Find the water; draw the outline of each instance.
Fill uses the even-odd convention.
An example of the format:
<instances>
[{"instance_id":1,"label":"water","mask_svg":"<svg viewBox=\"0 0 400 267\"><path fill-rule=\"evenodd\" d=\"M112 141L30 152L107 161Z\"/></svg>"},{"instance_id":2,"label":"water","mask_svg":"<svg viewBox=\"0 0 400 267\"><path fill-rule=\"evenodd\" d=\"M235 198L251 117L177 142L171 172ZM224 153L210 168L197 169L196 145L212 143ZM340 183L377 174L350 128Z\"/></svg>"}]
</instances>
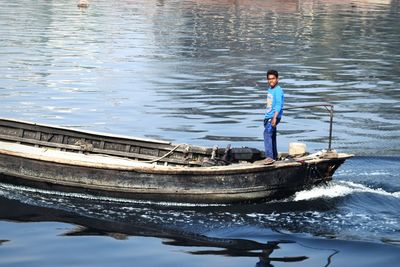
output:
<instances>
[{"instance_id":1,"label":"water","mask_svg":"<svg viewBox=\"0 0 400 267\"><path fill-rule=\"evenodd\" d=\"M358 155L339 168L331 185L297 193L293 198L277 202L234 206L200 206L166 203L135 202L45 191L0 184L0 266L126 266L130 265L151 266L201 266L212 265L253 266L259 264L278 266L397 266L400 258L400 195L400 104L400 52L400 3L396 1L260 1L92 1L88 9L78 9L75 1L0 1L0 116L106 132L154 138L201 145L246 145L262 149L262 120L265 95L265 73L268 68L278 68L288 105L328 102L335 105L333 148ZM278 150L285 151L290 141L306 141L309 151L326 148L329 117L323 109L286 111L278 130Z\"/></svg>"},{"instance_id":2,"label":"water","mask_svg":"<svg viewBox=\"0 0 400 267\"><path fill-rule=\"evenodd\" d=\"M203 266L207 264L229 264L235 266L253 266L262 259L276 267L296 263L296 266L346 266L350 263L354 266L374 266L378 263L394 267L398 264L400 248L400 218L397 211L400 205L400 185L396 179L400 170L399 157L358 157L348 161L337 174L335 181L328 185L300 192L288 199L268 203L232 205L203 205L145 202L97 197L88 195L56 192L0 184L0 194L1 238L4 242L0 250L3 266L19 266L68 265L75 264L84 266L109 265L116 261L119 266L131 265L133 261L142 266L155 266L161 264L172 266L185 262L187 266Z\"/></svg>"}]
</instances>

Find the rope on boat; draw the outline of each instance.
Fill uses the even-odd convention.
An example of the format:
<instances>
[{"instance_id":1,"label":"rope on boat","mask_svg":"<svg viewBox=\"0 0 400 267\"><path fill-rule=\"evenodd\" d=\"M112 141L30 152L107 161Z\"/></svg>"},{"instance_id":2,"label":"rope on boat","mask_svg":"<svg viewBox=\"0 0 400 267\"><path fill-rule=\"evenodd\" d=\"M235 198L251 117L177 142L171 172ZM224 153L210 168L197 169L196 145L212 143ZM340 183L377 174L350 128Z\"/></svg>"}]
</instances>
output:
<instances>
[{"instance_id":1,"label":"rope on boat","mask_svg":"<svg viewBox=\"0 0 400 267\"><path fill-rule=\"evenodd\" d=\"M173 153L175 150L181 146L181 144L178 144L167 153L164 155L156 159L149 161L143 161L141 162L148 163L154 163L159 161Z\"/></svg>"},{"instance_id":2,"label":"rope on boat","mask_svg":"<svg viewBox=\"0 0 400 267\"><path fill-rule=\"evenodd\" d=\"M79 141L75 143L75 145L80 146L80 151L87 152L92 152L93 150L93 145L88 143L84 142L84 140L79 140ZM170 155L183 144L177 144L177 145L164 155L158 158L152 160L144 161L139 161L142 163L154 163L159 161ZM104 154L102 154L102 156L114 158L115 157L110 155ZM89 145L91 146L88 146Z\"/></svg>"}]
</instances>

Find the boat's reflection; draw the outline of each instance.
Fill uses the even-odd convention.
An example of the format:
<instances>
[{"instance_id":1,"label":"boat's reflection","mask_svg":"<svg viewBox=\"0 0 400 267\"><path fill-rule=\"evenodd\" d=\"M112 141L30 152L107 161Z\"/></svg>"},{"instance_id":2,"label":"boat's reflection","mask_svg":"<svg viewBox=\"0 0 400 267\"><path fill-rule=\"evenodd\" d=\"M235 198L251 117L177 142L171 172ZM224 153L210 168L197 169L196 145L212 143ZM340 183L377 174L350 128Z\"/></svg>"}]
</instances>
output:
<instances>
[{"instance_id":1,"label":"boat's reflection","mask_svg":"<svg viewBox=\"0 0 400 267\"><path fill-rule=\"evenodd\" d=\"M62 236L109 236L113 238L123 240L133 236L141 236L156 237L162 239L162 243L166 245L184 247L190 247L189 253L195 255L219 255L237 257L254 257L259 261L256 266L271 266L271 261L288 262L302 261L308 258L305 256L283 257L272 257L270 256L273 251L280 248L279 245L283 243L291 243L294 241L276 240L268 241L264 243L251 240L241 239L221 238L209 237L205 235L199 234L148 222L145 223L137 222L130 217L127 221L121 219L109 218L99 218L54 208L43 207L22 203L18 200L11 199L0 197L0 219L22 222L30 222L53 221L73 224L75 227L63 233Z\"/></svg>"},{"instance_id":2,"label":"boat's reflection","mask_svg":"<svg viewBox=\"0 0 400 267\"><path fill-rule=\"evenodd\" d=\"M301 261L307 259L307 256L284 257L270 257L271 253L276 249L279 249L279 244L289 242L291 241L269 241L265 243L242 239L230 239L209 237L202 235L184 232L158 232L153 229L149 231L147 228L134 226L127 229L126 233L112 232L86 227L78 226L72 231L66 232L64 236L79 236L96 235L109 236L118 239L126 239L130 236L135 235L156 237L165 239L162 244L183 247L190 247L192 248L201 247L203 250L194 250L187 252L194 255L216 255L238 257L257 257L264 263L270 263L271 261L290 262Z\"/></svg>"}]
</instances>

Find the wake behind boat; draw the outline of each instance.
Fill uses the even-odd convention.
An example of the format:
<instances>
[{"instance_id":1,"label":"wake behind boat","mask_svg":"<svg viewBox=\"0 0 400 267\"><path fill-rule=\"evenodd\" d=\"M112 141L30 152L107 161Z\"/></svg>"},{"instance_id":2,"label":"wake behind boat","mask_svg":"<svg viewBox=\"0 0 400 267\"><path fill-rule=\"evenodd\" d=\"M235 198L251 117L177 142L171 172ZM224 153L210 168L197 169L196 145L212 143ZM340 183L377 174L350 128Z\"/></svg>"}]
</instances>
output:
<instances>
[{"instance_id":1,"label":"wake behind boat","mask_svg":"<svg viewBox=\"0 0 400 267\"><path fill-rule=\"evenodd\" d=\"M282 155L281 159L270 165L263 165L264 152L252 148L213 148L182 144L173 144L169 142L86 131L3 118L0 122L0 181L62 191L82 192L106 196L159 201L199 203L225 203L266 200L286 197L317 184L331 180L335 171L350 155L329 150L293 157Z\"/></svg>"}]
</instances>

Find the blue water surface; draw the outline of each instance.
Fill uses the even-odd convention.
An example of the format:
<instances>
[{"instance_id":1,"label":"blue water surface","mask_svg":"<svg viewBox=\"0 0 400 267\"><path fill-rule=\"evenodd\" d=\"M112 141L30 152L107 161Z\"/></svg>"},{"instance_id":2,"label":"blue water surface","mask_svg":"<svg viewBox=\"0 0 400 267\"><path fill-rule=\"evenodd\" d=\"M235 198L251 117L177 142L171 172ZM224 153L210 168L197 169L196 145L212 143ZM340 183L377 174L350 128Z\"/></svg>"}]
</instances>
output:
<instances>
[{"instance_id":1,"label":"blue water surface","mask_svg":"<svg viewBox=\"0 0 400 267\"><path fill-rule=\"evenodd\" d=\"M0 184L0 266L217 266L399 266L400 256L400 100L400 5L398 1L383 0L353 1L284 1L256 0L220 1L186 0L91 1L86 9L78 8L76 0L46 1L0 1L0 116L98 131L210 146L249 146L262 149L262 123L265 104L265 72L271 67L279 70L287 106L325 102L334 104L333 148L357 155L339 168L330 184L300 192L290 198L266 203L233 205L191 205L183 203L157 203L103 198L96 196L38 190L33 188ZM305 142L310 153L328 146L329 115L323 108L286 110L278 131L278 149L287 152L289 142Z\"/></svg>"}]
</instances>

